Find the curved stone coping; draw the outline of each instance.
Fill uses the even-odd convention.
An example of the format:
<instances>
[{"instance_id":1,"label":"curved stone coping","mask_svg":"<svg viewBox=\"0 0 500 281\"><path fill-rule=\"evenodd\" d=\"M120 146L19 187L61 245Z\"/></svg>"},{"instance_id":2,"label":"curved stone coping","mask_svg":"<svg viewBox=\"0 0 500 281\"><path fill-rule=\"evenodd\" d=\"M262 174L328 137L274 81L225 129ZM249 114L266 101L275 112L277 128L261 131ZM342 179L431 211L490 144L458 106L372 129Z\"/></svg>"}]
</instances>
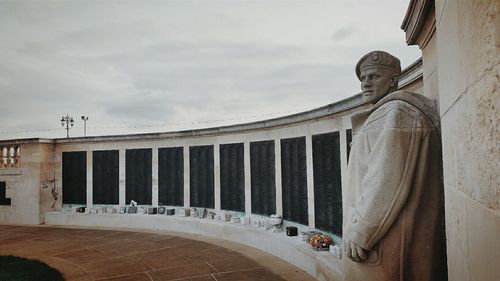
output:
<instances>
[{"instance_id":1,"label":"curved stone coping","mask_svg":"<svg viewBox=\"0 0 500 281\"><path fill-rule=\"evenodd\" d=\"M328 281L341 280L341 261L328 252L317 252L298 237L289 237L282 233L275 233L255 228L249 225L244 225L198 218L171 216L136 214L92 214L54 211L45 213L45 223L49 225L63 225L97 227L136 228L166 230L205 236L235 242L256 248L276 256L300 268L316 279Z\"/></svg>"}]
</instances>

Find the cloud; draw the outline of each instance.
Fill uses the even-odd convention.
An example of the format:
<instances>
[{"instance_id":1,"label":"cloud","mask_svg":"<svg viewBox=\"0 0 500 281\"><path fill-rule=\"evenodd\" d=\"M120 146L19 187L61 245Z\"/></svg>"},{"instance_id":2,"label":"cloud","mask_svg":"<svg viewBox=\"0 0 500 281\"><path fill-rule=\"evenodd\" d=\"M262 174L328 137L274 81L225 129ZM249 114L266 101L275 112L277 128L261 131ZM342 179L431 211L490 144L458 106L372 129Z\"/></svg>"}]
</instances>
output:
<instances>
[{"instance_id":1,"label":"cloud","mask_svg":"<svg viewBox=\"0 0 500 281\"><path fill-rule=\"evenodd\" d=\"M336 42L340 42L345 40L352 36L356 29L354 26L346 26L341 28L340 28L335 31L332 36L332 39Z\"/></svg>"}]
</instances>

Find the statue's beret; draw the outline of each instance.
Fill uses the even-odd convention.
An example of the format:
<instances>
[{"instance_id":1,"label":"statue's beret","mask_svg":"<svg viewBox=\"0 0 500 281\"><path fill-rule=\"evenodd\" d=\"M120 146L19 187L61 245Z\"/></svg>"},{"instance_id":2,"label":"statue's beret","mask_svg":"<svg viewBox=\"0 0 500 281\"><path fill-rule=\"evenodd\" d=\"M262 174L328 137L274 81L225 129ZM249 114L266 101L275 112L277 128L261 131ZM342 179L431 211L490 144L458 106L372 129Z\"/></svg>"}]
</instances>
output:
<instances>
[{"instance_id":1,"label":"statue's beret","mask_svg":"<svg viewBox=\"0 0 500 281\"><path fill-rule=\"evenodd\" d=\"M392 70L397 74L400 75L401 71L401 67L400 60L394 56L386 52L377 50L378 51L373 51L365 55L360 59L356 65L355 70L357 76L361 81L360 75L361 71L372 68L386 68Z\"/></svg>"}]
</instances>

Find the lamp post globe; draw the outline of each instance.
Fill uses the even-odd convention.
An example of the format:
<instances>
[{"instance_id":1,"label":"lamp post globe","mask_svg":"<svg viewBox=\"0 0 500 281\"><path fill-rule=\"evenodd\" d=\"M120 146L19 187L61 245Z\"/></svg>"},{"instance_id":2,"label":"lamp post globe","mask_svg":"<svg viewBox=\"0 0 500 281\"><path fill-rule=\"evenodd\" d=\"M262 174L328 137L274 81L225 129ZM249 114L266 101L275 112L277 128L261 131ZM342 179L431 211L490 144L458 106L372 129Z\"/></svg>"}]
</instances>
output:
<instances>
[{"instance_id":1,"label":"lamp post globe","mask_svg":"<svg viewBox=\"0 0 500 281\"><path fill-rule=\"evenodd\" d=\"M65 115L67 116L62 116L61 123L62 127L66 129L67 137L68 139L69 137L69 131L74 125L74 119L67 114Z\"/></svg>"}]
</instances>

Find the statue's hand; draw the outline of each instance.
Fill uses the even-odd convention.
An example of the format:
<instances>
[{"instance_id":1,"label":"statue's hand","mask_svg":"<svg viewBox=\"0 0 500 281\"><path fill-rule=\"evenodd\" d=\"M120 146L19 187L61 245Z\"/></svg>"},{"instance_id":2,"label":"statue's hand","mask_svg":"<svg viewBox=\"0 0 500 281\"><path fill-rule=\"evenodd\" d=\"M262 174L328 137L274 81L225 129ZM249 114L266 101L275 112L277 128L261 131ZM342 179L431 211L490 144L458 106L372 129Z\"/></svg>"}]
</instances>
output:
<instances>
[{"instance_id":1,"label":"statue's hand","mask_svg":"<svg viewBox=\"0 0 500 281\"><path fill-rule=\"evenodd\" d=\"M357 262L361 262L367 259L368 257L368 251L360 247L360 246L353 242L346 239L344 241L344 248L346 256L350 259Z\"/></svg>"}]
</instances>

